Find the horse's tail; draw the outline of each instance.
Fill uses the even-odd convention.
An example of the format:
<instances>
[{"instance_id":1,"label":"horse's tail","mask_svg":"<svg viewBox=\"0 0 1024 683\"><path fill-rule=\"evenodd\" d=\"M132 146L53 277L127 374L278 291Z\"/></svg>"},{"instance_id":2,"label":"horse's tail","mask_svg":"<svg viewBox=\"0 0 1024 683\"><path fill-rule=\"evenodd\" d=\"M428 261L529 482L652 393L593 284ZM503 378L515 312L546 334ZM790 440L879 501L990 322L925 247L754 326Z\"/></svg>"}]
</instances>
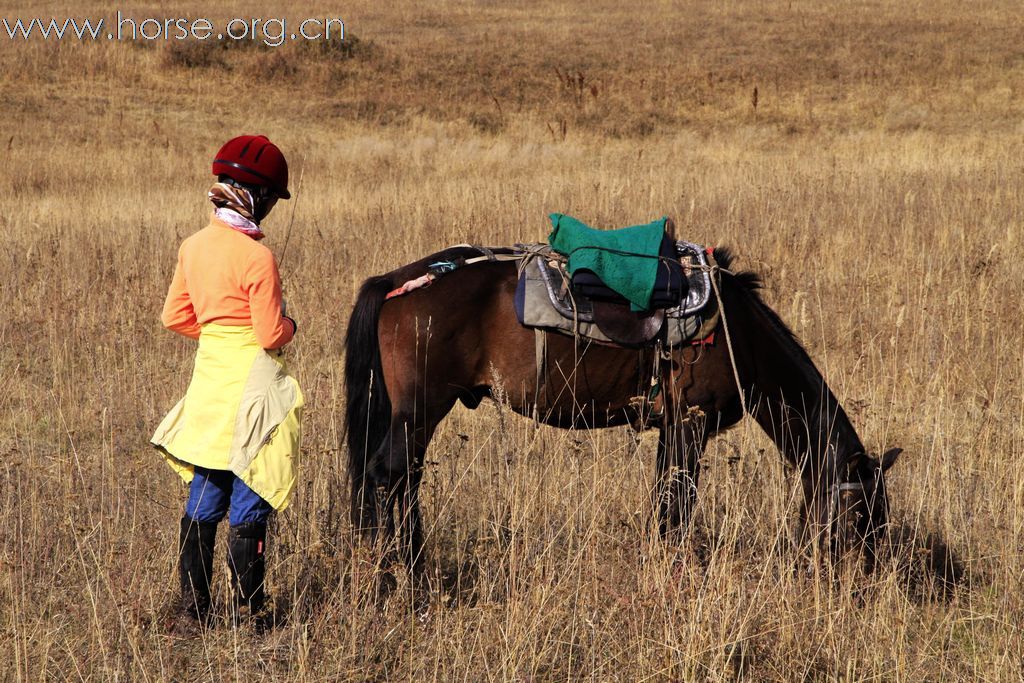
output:
<instances>
[{"instance_id":1,"label":"horse's tail","mask_svg":"<svg viewBox=\"0 0 1024 683\"><path fill-rule=\"evenodd\" d=\"M378 334L378 322L387 293L394 288L389 276L379 276L367 279L361 287L348 325L345 343L346 431L350 463L349 472L354 482L360 481L368 460L383 441L390 427L391 405L384 380Z\"/></svg>"}]
</instances>

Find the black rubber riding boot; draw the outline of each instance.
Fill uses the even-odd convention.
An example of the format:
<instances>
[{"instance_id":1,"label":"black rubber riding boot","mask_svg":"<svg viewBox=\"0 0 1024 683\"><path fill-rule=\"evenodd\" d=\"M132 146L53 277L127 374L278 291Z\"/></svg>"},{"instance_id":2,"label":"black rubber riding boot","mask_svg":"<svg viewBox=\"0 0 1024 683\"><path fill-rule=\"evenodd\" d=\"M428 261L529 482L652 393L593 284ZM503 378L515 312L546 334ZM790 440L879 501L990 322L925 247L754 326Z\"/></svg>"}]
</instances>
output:
<instances>
[{"instance_id":1,"label":"black rubber riding boot","mask_svg":"<svg viewBox=\"0 0 1024 683\"><path fill-rule=\"evenodd\" d=\"M259 630L269 626L269 617L265 610L265 563L266 525L259 523L246 523L230 527L228 545L228 562L232 577L233 593L233 622L236 626L246 621L251 621Z\"/></svg>"},{"instance_id":2,"label":"black rubber riding boot","mask_svg":"<svg viewBox=\"0 0 1024 683\"><path fill-rule=\"evenodd\" d=\"M186 516L181 519L180 528L180 541L179 572L181 588L181 613L201 622L205 622L209 613L214 544L217 526L217 522L198 522Z\"/></svg>"}]
</instances>

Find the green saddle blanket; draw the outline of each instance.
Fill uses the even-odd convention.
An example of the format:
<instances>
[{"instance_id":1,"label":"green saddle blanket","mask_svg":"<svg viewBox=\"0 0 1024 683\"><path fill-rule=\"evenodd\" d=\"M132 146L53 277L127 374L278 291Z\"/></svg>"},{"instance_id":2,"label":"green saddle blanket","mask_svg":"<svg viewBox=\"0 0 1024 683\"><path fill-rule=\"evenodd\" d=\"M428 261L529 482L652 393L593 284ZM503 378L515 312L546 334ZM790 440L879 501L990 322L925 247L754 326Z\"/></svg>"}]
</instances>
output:
<instances>
[{"instance_id":1,"label":"green saddle blanket","mask_svg":"<svg viewBox=\"0 0 1024 683\"><path fill-rule=\"evenodd\" d=\"M581 268L592 271L610 288L630 301L632 311L647 311L658 270L658 255L665 230L666 216L650 223L610 231L594 229L570 216L554 213L549 215L554 227L547 240L553 250L568 257L568 269L571 275Z\"/></svg>"}]
</instances>

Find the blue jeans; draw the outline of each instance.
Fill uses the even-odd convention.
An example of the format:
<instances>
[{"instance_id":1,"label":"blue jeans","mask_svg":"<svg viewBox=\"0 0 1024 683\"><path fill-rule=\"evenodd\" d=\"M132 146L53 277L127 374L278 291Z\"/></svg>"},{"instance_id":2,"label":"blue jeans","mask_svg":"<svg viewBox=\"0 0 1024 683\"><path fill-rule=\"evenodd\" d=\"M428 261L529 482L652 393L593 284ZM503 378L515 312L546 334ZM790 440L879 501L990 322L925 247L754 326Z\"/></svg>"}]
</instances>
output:
<instances>
[{"instance_id":1,"label":"blue jeans","mask_svg":"<svg viewBox=\"0 0 1024 683\"><path fill-rule=\"evenodd\" d=\"M185 516L200 522L220 522L230 509L229 522L231 526L253 522L264 524L273 508L232 472L225 470L214 470L196 467L185 509Z\"/></svg>"}]
</instances>

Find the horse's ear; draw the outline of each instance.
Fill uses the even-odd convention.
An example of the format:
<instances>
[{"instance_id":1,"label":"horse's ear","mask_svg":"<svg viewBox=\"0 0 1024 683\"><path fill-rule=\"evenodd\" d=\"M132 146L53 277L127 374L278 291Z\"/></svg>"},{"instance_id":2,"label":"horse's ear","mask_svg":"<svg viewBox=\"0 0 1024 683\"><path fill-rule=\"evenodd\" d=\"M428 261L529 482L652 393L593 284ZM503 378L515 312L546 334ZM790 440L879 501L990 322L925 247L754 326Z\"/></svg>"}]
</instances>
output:
<instances>
[{"instance_id":1,"label":"horse's ear","mask_svg":"<svg viewBox=\"0 0 1024 683\"><path fill-rule=\"evenodd\" d=\"M889 470L903 451L901 448L893 448L886 451L881 457L880 462L880 466L883 473Z\"/></svg>"}]
</instances>

